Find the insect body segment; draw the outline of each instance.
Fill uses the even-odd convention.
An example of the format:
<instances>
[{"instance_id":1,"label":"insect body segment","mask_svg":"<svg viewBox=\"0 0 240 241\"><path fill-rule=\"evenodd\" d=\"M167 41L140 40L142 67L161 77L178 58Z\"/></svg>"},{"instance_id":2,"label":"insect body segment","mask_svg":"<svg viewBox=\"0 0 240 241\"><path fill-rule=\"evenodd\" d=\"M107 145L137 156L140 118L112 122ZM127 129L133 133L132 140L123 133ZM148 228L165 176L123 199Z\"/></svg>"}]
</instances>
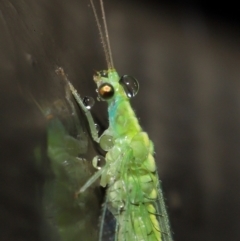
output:
<instances>
[{"instance_id":1,"label":"insect body segment","mask_svg":"<svg viewBox=\"0 0 240 241\"><path fill-rule=\"evenodd\" d=\"M147 241L161 241L161 232L157 218L156 219L157 212L154 205L157 199L158 193L158 179L155 174L156 170L155 162L153 156L153 145L146 133L142 131L134 112L131 107L129 100L128 93L125 92L126 88L121 84L119 76L115 70L110 70L97 73L99 74L93 77L97 85L99 94L101 86L111 86L114 93L112 97L104 99L108 102L109 122L109 126L107 133L113 137L114 145L109 151L106 156L106 164L103 168L100 183L103 187L108 186L107 195L107 205L110 210L117 219L118 227L117 234L118 232L117 240L122 241L138 241L142 240ZM105 133L100 138L104 137ZM105 73L103 77L102 73ZM102 100L103 98L100 94Z\"/></svg>"}]
</instances>

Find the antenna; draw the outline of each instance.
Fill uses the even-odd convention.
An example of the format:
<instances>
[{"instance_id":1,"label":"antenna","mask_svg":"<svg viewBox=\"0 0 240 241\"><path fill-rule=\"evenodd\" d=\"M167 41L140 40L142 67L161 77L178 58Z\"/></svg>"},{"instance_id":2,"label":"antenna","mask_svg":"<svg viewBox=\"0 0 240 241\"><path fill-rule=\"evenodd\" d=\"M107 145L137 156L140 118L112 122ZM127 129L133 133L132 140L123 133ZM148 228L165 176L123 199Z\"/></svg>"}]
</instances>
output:
<instances>
[{"instance_id":1,"label":"antenna","mask_svg":"<svg viewBox=\"0 0 240 241\"><path fill-rule=\"evenodd\" d=\"M113 62L111 49L110 40L108 32L108 28L107 25L105 12L103 2L103 0L100 0L101 9L103 22L104 26L104 30L107 44L109 57L110 59L111 66L113 69Z\"/></svg>"},{"instance_id":2,"label":"antenna","mask_svg":"<svg viewBox=\"0 0 240 241\"><path fill-rule=\"evenodd\" d=\"M100 0L101 10L101 11L103 22L105 37L104 37L102 29L97 13L96 8L93 2L93 0L90 0L91 5L94 15L97 25L104 52L108 68L110 69L114 69L113 62L111 48L110 44L110 40L109 38L107 25L106 21L106 17L104 9L103 0Z\"/></svg>"}]
</instances>

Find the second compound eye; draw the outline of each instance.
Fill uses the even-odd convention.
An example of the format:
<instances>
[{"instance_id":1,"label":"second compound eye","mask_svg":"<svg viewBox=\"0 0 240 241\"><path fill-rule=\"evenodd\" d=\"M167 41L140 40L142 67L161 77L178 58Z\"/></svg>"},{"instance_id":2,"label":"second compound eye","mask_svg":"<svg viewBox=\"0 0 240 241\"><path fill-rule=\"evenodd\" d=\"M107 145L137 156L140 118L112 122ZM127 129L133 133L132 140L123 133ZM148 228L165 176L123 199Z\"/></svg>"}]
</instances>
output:
<instances>
[{"instance_id":1,"label":"second compound eye","mask_svg":"<svg viewBox=\"0 0 240 241\"><path fill-rule=\"evenodd\" d=\"M114 93L114 89L112 85L107 83L103 83L103 84L99 86L98 91L99 96L103 99L106 100L111 99L109 98L113 97Z\"/></svg>"}]
</instances>

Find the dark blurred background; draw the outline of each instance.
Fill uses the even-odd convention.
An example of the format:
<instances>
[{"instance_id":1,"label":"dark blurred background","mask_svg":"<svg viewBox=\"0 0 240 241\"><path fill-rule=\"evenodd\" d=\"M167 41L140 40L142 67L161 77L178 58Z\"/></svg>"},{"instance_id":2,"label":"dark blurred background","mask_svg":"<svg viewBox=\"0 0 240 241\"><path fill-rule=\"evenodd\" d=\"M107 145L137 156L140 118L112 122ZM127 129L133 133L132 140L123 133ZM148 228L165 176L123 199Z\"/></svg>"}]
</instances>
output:
<instances>
[{"instance_id":1,"label":"dark blurred background","mask_svg":"<svg viewBox=\"0 0 240 241\"><path fill-rule=\"evenodd\" d=\"M143 127L149 134L155 145L160 178L165 192L175 241L199 240L212 241L239 240L240 212L240 163L240 131L239 127L240 119L240 47L240 21L233 1L224 2L180 1L129 1L105 0L106 11L115 66L121 74L132 74L140 81L140 92L132 102ZM0 123L1 148L0 153L0 240L43 240L40 227L42 222L41 187L44 182L44 172L34 164L34 146L41 146L43 153L46 148L46 126L45 119L26 93L30 93L37 100L51 101L65 98L63 84L55 74L56 66L62 66L82 96L88 95L96 97L95 86L92 80L93 71L107 68L94 18L88 0L50 0L31 1L27 0L0 0ZM107 116L105 103L96 103L93 109L94 116L102 126L107 127Z\"/></svg>"}]
</instances>

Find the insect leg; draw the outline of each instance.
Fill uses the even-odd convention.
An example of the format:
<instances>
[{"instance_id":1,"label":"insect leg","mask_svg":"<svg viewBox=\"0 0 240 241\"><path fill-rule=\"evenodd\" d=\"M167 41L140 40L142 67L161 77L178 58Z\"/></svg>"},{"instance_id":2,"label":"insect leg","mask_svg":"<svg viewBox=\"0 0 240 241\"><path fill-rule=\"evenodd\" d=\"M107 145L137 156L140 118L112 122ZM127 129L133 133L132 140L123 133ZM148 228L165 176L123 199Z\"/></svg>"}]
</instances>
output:
<instances>
[{"instance_id":1,"label":"insect leg","mask_svg":"<svg viewBox=\"0 0 240 241\"><path fill-rule=\"evenodd\" d=\"M98 133L92 116L90 111L87 109L83 103L81 98L77 91L72 84L68 81L68 84L71 91L76 101L79 105L83 111L86 116L87 119L89 124L91 134L94 141L99 142L98 135Z\"/></svg>"},{"instance_id":2,"label":"insect leg","mask_svg":"<svg viewBox=\"0 0 240 241\"><path fill-rule=\"evenodd\" d=\"M87 109L82 100L80 96L77 91L68 79L65 73L64 72L63 68L59 67L56 69L56 73L59 75L61 75L66 82L70 89L70 90L76 101L84 113L88 121L90 129L91 134L94 141L99 142L98 133L98 132L95 125L93 118L90 111Z\"/></svg>"},{"instance_id":3,"label":"insect leg","mask_svg":"<svg viewBox=\"0 0 240 241\"><path fill-rule=\"evenodd\" d=\"M87 188L91 186L102 174L105 169L103 168L98 171L89 179L88 180L81 188L78 192L77 194L80 193L84 192Z\"/></svg>"}]
</instances>

